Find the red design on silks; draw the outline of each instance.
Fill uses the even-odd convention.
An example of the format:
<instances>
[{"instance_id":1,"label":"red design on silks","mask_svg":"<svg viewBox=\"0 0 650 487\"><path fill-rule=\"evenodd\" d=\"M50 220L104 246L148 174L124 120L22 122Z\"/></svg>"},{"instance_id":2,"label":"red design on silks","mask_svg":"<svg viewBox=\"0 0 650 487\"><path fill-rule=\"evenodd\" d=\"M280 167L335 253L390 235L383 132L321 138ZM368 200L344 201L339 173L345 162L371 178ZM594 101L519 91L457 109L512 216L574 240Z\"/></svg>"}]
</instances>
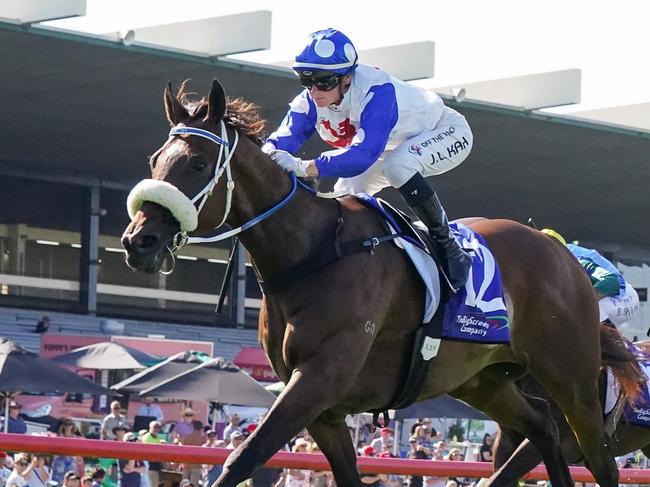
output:
<instances>
[{"instance_id":1,"label":"red design on silks","mask_svg":"<svg viewBox=\"0 0 650 487\"><path fill-rule=\"evenodd\" d=\"M351 124L349 119L346 119L338 124L338 131L332 127L329 120L321 120L320 123L336 140L325 140L325 142L334 147L343 148L348 147L356 134L356 128Z\"/></svg>"}]
</instances>

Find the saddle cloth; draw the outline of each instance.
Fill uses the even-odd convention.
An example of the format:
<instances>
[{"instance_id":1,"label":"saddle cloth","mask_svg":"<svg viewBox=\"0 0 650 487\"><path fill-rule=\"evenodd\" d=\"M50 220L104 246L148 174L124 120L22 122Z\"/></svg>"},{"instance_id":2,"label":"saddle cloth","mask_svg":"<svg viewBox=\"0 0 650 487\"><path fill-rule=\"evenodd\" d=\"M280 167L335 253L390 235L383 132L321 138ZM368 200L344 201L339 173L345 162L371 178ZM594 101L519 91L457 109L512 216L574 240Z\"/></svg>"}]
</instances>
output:
<instances>
[{"instance_id":1,"label":"saddle cloth","mask_svg":"<svg viewBox=\"0 0 650 487\"><path fill-rule=\"evenodd\" d=\"M626 403L623 412L625 420L629 423L650 427L650 381L647 380L650 376L650 356L644 351L632 344L633 351L637 357L639 365L646 378L646 381L639 395L636 399L633 404ZM607 370L607 387L604 411L606 415L610 413L615 405L620 394L620 385L609 369Z\"/></svg>"},{"instance_id":2,"label":"saddle cloth","mask_svg":"<svg viewBox=\"0 0 650 487\"><path fill-rule=\"evenodd\" d=\"M443 328L442 337L449 339L485 343L509 343L509 320L503 292L503 287L499 267L486 242L482 236L461 223L453 222L448 225L463 249L469 250L473 255L472 267L466 284L458 293L451 295L447 302L443 322Z\"/></svg>"},{"instance_id":3,"label":"saddle cloth","mask_svg":"<svg viewBox=\"0 0 650 487\"><path fill-rule=\"evenodd\" d=\"M455 340L485 343L509 343L509 321L503 295L503 289L499 269L483 237L462 224L451 222L450 229L463 248L471 250L473 254L473 263L469 278L464 288L456 294L451 296L445 304L442 337ZM373 208L382 216L392 234L401 234L394 241L395 245L405 250L426 286L426 301L423 323L429 323L440 304L440 277L436 264L426 249L422 229L413 224L408 216L393 207L387 202L364 193L354 195L368 207Z\"/></svg>"}]
</instances>

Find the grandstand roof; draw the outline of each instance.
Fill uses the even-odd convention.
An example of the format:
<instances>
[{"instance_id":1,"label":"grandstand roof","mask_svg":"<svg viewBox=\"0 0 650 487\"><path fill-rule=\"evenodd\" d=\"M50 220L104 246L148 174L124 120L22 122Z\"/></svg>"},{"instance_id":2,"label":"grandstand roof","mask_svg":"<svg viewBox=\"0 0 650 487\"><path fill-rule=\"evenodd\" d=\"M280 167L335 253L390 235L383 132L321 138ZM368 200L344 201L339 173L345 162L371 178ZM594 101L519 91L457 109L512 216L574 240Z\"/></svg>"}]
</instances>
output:
<instances>
[{"instance_id":1,"label":"grandstand roof","mask_svg":"<svg viewBox=\"0 0 650 487\"><path fill-rule=\"evenodd\" d=\"M3 142L0 146L0 174L90 184L95 183L125 191L147 174L147 158L165 139L168 127L163 115L162 94L166 82L192 78L191 88L198 93L207 92L211 79L217 76L231 96L240 96L255 101L272 126L282 118L288 101L300 90L292 76L284 70L225 59L120 43L101 38L9 23L0 23L0 63L12 71L3 81L3 112L7 114L0 123ZM552 226L572 238L608 244L615 248L634 248L632 254L646 260L650 247L650 228L642 222L650 207L645 193L650 174L650 137L648 132L478 101L457 102L450 98L446 101L468 117L475 134L475 146L469 159L453 171L434 180L452 217L474 216L503 217L524 221L531 216L542 226ZM314 140L304 148L307 155L324 147ZM117 191L114 198L124 199L123 191ZM38 205L38 200L20 203Z\"/></svg>"}]
</instances>

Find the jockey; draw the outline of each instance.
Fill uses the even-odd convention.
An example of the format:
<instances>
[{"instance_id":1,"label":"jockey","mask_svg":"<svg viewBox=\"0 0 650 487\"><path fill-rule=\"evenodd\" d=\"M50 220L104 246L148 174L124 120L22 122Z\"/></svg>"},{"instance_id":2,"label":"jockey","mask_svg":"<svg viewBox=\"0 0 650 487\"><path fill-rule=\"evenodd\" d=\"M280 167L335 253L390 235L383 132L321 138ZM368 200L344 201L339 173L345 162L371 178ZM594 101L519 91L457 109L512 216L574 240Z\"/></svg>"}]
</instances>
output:
<instances>
[{"instance_id":1,"label":"jockey","mask_svg":"<svg viewBox=\"0 0 650 487\"><path fill-rule=\"evenodd\" d=\"M637 292L630 284L626 282L619 270L608 260L595 250L582 247L573 243L569 243L557 232L551 229L543 229L542 232L556 239L567 247L587 273L599 298L600 322L608 321L617 326L628 321L639 313L639 298Z\"/></svg>"},{"instance_id":2,"label":"jockey","mask_svg":"<svg viewBox=\"0 0 650 487\"><path fill-rule=\"evenodd\" d=\"M290 104L289 109L279 128L269 137L263 148L285 171L293 171L298 177L338 177L335 192L357 193L362 192L373 194L390 185L397 188L411 208L427 227L439 248L443 251L450 285L454 291L460 289L467 279L472 257L462 249L449 230L447 216L436 194L423 177L441 174L454 168L466 158L472 148L473 136L466 119L459 113L444 105L439 96L406 83L377 68L357 64L357 53L349 38L337 30L327 29L311 34L304 49L296 56L293 67L304 89ZM303 160L293 155L314 132L335 149L321 154L313 160Z\"/></svg>"}]
</instances>

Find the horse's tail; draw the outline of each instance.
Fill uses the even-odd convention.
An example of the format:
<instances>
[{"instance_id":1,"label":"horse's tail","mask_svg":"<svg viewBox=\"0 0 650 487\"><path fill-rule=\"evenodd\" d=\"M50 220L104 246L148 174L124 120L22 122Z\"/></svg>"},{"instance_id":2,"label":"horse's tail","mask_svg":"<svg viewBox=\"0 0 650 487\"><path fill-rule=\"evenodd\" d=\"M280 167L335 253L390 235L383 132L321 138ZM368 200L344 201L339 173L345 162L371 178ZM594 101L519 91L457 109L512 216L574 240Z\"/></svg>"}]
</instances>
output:
<instances>
[{"instance_id":1,"label":"horse's tail","mask_svg":"<svg viewBox=\"0 0 650 487\"><path fill-rule=\"evenodd\" d=\"M621 388L622 393L626 396L629 402L633 402L641 391L642 386L645 384L645 377L640 368L636 357L631 348L632 343L622 336L618 330L610 326L605 325L601 325L600 330L601 352L601 363L602 367L609 367L616 378Z\"/></svg>"}]
</instances>

